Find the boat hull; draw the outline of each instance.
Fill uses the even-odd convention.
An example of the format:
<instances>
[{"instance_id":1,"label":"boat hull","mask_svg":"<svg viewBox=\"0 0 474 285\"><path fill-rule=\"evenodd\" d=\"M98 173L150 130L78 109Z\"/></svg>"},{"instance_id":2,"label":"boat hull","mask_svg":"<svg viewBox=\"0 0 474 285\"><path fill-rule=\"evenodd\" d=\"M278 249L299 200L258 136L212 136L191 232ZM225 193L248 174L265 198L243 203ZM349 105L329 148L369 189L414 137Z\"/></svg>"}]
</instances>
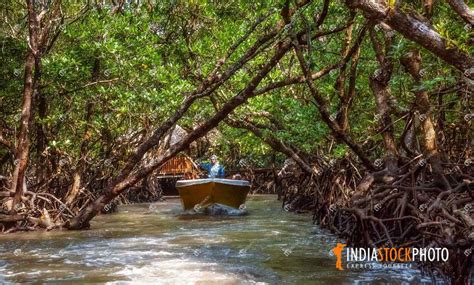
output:
<instances>
[{"instance_id":1,"label":"boat hull","mask_svg":"<svg viewBox=\"0 0 474 285\"><path fill-rule=\"evenodd\" d=\"M215 204L222 204L237 209L240 205L244 204L248 193L250 189L250 185L247 181L241 180L219 179L197 179L193 180L181 180L177 182L176 187L180 195L183 207L186 210L192 209L198 205L201 207L206 207Z\"/></svg>"}]
</instances>

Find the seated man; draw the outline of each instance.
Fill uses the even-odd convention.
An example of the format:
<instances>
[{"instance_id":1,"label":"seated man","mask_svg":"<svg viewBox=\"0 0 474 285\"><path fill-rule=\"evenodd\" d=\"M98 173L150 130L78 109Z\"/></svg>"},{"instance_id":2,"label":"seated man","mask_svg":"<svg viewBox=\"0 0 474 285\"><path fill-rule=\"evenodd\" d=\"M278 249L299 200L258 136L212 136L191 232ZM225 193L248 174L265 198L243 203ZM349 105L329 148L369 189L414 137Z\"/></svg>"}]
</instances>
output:
<instances>
[{"instance_id":1,"label":"seated man","mask_svg":"<svg viewBox=\"0 0 474 285\"><path fill-rule=\"evenodd\" d=\"M220 165L217 159L217 155L213 155L209 158L211 159L211 163L200 163L200 167L207 171L208 171L208 177L211 178L224 178L224 167Z\"/></svg>"}]
</instances>

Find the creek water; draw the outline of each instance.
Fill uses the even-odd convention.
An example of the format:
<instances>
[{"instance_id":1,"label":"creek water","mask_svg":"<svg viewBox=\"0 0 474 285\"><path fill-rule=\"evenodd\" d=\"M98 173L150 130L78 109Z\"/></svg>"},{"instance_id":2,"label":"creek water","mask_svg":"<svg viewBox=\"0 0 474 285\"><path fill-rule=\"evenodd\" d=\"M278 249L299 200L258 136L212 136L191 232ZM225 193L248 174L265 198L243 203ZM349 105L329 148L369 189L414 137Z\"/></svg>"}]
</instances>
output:
<instances>
[{"instance_id":1,"label":"creek water","mask_svg":"<svg viewBox=\"0 0 474 285\"><path fill-rule=\"evenodd\" d=\"M335 258L329 252L341 240L311 223L311 215L289 213L283 210L274 196L259 196L250 196L246 204L248 215L233 217L183 214L179 199L168 199L164 202L120 206L115 214L97 216L91 224L91 229L83 231L28 232L0 236L0 283L15 283L26 282L33 283L54 282L71 284L98 283L123 284L129 283L178 284L431 284L430 279L422 276L417 269L347 269L341 272L335 268Z\"/></svg>"}]
</instances>

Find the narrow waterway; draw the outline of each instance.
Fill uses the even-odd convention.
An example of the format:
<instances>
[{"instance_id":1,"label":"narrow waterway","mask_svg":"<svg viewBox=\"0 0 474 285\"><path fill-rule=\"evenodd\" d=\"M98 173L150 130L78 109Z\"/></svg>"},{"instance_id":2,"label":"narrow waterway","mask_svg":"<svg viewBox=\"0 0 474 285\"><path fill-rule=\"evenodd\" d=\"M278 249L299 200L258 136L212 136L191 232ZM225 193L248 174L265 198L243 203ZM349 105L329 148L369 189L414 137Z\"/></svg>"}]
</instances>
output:
<instances>
[{"instance_id":1,"label":"narrow waterway","mask_svg":"<svg viewBox=\"0 0 474 285\"><path fill-rule=\"evenodd\" d=\"M0 283L35 282L100 283L105 282L122 284L129 282L163 284L430 284L430 279L421 277L419 271L403 269L367 269L338 271L335 267L335 258L328 252L341 240L311 224L311 216L285 212L274 196L252 196L247 203L248 216L224 217L193 215L183 215L179 199L171 199L158 203L121 206L115 214L98 216L93 222L91 230L72 232L42 232L20 233L0 236Z\"/></svg>"}]
</instances>

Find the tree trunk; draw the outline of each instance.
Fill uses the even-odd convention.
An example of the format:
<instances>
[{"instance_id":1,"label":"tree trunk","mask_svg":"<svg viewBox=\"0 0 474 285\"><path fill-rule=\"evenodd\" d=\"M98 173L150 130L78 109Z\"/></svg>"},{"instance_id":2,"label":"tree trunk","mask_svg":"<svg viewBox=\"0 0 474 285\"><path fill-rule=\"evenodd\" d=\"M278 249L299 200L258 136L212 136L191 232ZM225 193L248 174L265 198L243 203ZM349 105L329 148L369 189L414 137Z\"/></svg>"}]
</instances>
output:
<instances>
[{"instance_id":1,"label":"tree trunk","mask_svg":"<svg viewBox=\"0 0 474 285\"><path fill-rule=\"evenodd\" d=\"M449 4L462 19L472 27L470 28L474 27L474 11L462 0L446 0Z\"/></svg>"},{"instance_id":2,"label":"tree trunk","mask_svg":"<svg viewBox=\"0 0 474 285\"><path fill-rule=\"evenodd\" d=\"M346 101L345 82L346 84L346 70L347 62L341 66L339 75L336 80L335 88L339 97L340 106L339 109L339 113L337 117L337 121L343 132L346 132L348 128L348 120L347 111L348 109L345 103ZM343 43L343 47L341 53L341 57L347 57L349 53L350 49L350 44L352 39L352 35L354 24L355 23L351 23L346 29L344 38Z\"/></svg>"},{"instance_id":3,"label":"tree trunk","mask_svg":"<svg viewBox=\"0 0 474 285\"><path fill-rule=\"evenodd\" d=\"M27 57L25 67L24 83L23 98L22 113L20 121L20 125L15 151L14 162L15 166L12 181L11 191L15 192L14 204L19 203L23 194L23 184L28 163L30 137L31 109L34 90L34 78L33 71L35 63L35 58L32 51L29 51Z\"/></svg>"},{"instance_id":4,"label":"tree trunk","mask_svg":"<svg viewBox=\"0 0 474 285\"><path fill-rule=\"evenodd\" d=\"M383 51L381 46L377 39L376 33L372 29L371 34L371 39L376 53L379 60L379 69L377 69L374 75L370 77L370 86L374 94L378 116L380 119L380 126L382 129L382 135L384 142L384 144L387 155L385 161L387 170L394 175L398 165L397 161L398 153L394 137L393 123L391 117L390 107L388 102L390 97L390 90L389 83L391 78L393 67L393 63L389 55L392 43L392 37L385 32L385 51Z\"/></svg>"},{"instance_id":5,"label":"tree trunk","mask_svg":"<svg viewBox=\"0 0 474 285\"><path fill-rule=\"evenodd\" d=\"M15 168L13 173L11 191L15 192L15 196L12 208L14 209L15 204L21 202L21 198L23 194L26 170L28 165L30 138L30 129L32 118L32 102L38 77L39 77L39 68L40 60L37 39L37 19L35 11L34 2L31 0L27 0L29 39L29 49L27 55L25 66L23 95L22 112L20 121L20 125L15 151L14 159Z\"/></svg>"},{"instance_id":6,"label":"tree trunk","mask_svg":"<svg viewBox=\"0 0 474 285\"><path fill-rule=\"evenodd\" d=\"M405 55L401 60L402 65L403 65L408 73L412 76L420 91L415 92L416 97L415 102L416 108L419 113L418 117L421 125L421 129L423 136L423 143L425 154L432 167L435 178L438 182L448 189L451 188L444 175L440 156L437 145L436 132L434 124L431 115L429 97L428 93L420 86L422 75L420 74L421 68L421 55L419 51L415 50Z\"/></svg>"},{"instance_id":7,"label":"tree trunk","mask_svg":"<svg viewBox=\"0 0 474 285\"><path fill-rule=\"evenodd\" d=\"M384 22L407 38L419 44L449 64L464 72L474 66L474 58L457 47L457 46L450 43L436 31L424 22L404 13L397 8L391 8L387 6L385 1L379 0L372 1L368 0L346 0L346 4L350 7L362 10L367 18Z\"/></svg>"},{"instance_id":8,"label":"tree trunk","mask_svg":"<svg viewBox=\"0 0 474 285\"><path fill-rule=\"evenodd\" d=\"M65 197L65 203L70 206L74 201L80 191L82 179L82 175L85 169L86 158L88 141L89 141L89 126L90 126L94 108L94 103L93 99L89 98L86 103L86 111L84 115L84 119L85 123L84 127L82 131L82 139L81 143L80 148L79 160L73 175L73 184L68 192ZM93 63L91 77L91 82L99 81L100 69L100 58L96 56Z\"/></svg>"}]
</instances>

